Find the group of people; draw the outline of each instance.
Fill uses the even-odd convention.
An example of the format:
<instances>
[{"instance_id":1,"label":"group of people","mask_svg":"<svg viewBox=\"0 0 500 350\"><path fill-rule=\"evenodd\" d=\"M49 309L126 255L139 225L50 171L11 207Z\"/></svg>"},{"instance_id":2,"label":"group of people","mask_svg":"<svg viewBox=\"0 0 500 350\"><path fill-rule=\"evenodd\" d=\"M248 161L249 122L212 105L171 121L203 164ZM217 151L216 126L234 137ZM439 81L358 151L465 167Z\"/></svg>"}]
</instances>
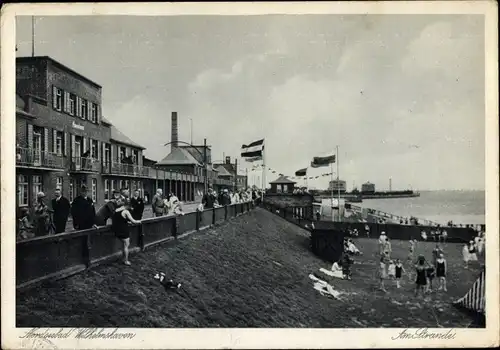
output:
<instances>
[{"instance_id":1,"label":"group of people","mask_svg":"<svg viewBox=\"0 0 500 350\"><path fill-rule=\"evenodd\" d=\"M439 286L438 290L442 290L447 291L446 279L447 269L447 263L444 257L444 251L438 242L432 253L432 261L429 263L423 255L419 255L415 261L415 256L417 240L413 239L409 240L409 252L407 260L410 264L414 264L415 274L415 293L416 297L421 292L422 294L432 292L433 288L433 282L435 278L439 278ZM379 276L380 288L382 291L387 292L385 285L386 280L394 280L396 283L396 288L401 288L401 280L406 272L403 262L399 259L392 259L392 246L390 240L383 231L379 238L379 254L380 258L379 269ZM408 278L411 278L412 273L408 272Z\"/></svg>"},{"instance_id":2,"label":"group of people","mask_svg":"<svg viewBox=\"0 0 500 350\"><path fill-rule=\"evenodd\" d=\"M467 244L464 244L462 252L465 268L467 268L471 262L478 262L478 254L479 256L483 255L485 247L485 237L484 232L480 231L476 237Z\"/></svg>"},{"instance_id":3,"label":"group of people","mask_svg":"<svg viewBox=\"0 0 500 350\"><path fill-rule=\"evenodd\" d=\"M431 229L428 235L425 230L421 230L421 238L425 241L429 240L427 239L432 239L436 242L441 242L445 243L448 237L447 231L446 230L439 227L434 228L436 229Z\"/></svg>"},{"instance_id":4,"label":"group of people","mask_svg":"<svg viewBox=\"0 0 500 350\"><path fill-rule=\"evenodd\" d=\"M245 190L242 189L238 191L231 191L227 189L223 189L218 193L211 187L209 187L207 192L203 195L199 209L200 210L209 209L239 203L251 201L258 201L261 197L261 192L255 188L251 189L249 188Z\"/></svg>"},{"instance_id":5,"label":"group of people","mask_svg":"<svg viewBox=\"0 0 500 350\"><path fill-rule=\"evenodd\" d=\"M173 214L178 215L184 215L181 203L179 199L175 194L171 192L165 197L163 194L163 190L159 188L156 193L152 200L152 207L153 215L156 217Z\"/></svg>"},{"instance_id":6,"label":"group of people","mask_svg":"<svg viewBox=\"0 0 500 350\"><path fill-rule=\"evenodd\" d=\"M49 203L44 192L37 193L37 199L31 211L27 208L22 208L18 219L17 232L17 240L25 239L53 234L65 233L70 213L74 230L83 230L106 225L107 220L111 217L117 206L117 199L121 197L126 198L126 204L130 206L129 209L132 216L137 220L141 220L144 210L144 200L137 189L131 198L128 189L123 189L119 191L114 191L113 195L113 199L108 202L96 212L95 204L89 195L87 187L84 184L79 190L78 194L71 203L67 198L63 196L60 189L56 188L54 192L54 197Z\"/></svg>"}]
</instances>

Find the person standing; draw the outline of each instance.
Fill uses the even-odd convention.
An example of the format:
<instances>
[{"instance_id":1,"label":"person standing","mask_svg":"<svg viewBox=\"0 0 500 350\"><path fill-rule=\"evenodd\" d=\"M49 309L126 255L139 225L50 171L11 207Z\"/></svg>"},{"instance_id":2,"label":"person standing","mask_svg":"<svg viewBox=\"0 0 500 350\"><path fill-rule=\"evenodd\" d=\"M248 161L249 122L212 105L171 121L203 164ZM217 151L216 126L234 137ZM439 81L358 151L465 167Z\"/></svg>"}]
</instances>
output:
<instances>
[{"instance_id":1,"label":"person standing","mask_svg":"<svg viewBox=\"0 0 500 350\"><path fill-rule=\"evenodd\" d=\"M158 217L163 216L164 212L165 203L164 202L163 193L162 189L157 189L157 191L155 195L152 199L152 210L155 217Z\"/></svg>"},{"instance_id":2,"label":"person standing","mask_svg":"<svg viewBox=\"0 0 500 350\"><path fill-rule=\"evenodd\" d=\"M130 203L130 193L128 188L122 188L121 191L120 190L122 196L125 200L125 205L129 205Z\"/></svg>"},{"instance_id":3,"label":"person standing","mask_svg":"<svg viewBox=\"0 0 500 350\"><path fill-rule=\"evenodd\" d=\"M73 220L73 226L75 230L82 230L89 229L93 227L98 227L95 224L96 217L95 208L94 204L91 198L88 197L88 193L86 185L82 185L80 190L80 194L75 198L71 206L71 213Z\"/></svg>"},{"instance_id":4,"label":"person standing","mask_svg":"<svg viewBox=\"0 0 500 350\"><path fill-rule=\"evenodd\" d=\"M122 242L123 264L130 266L131 264L128 258L129 254L130 236L129 223L138 224L142 222L134 219L129 211L125 205L125 199L120 197L117 201L117 208L114 213L112 217L112 229L115 235Z\"/></svg>"},{"instance_id":5,"label":"person standing","mask_svg":"<svg viewBox=\"0 0 500 350\"><path fill-rule=\"evenodd\" d=\"M134 192L134 196L130 199L130 204L132 209L131 213L132 217L136 220L141 220L143 215L145 203L144 204L144 200L140 195L139 190L135 190Z\"/></svg>"},{"instance_id":6,"label":"person standing","mask_svg":"<svg viewBox=\"0 0 500 350\"><path fill-rule=\"evenodd\" d=\"M213 190L210 186L207 191L202 198L202 203L203 207L209 209L213 208L216 200L216 198L214 194Z\"/></svg>"},{"instance_id":7,"label":"person standing","mask_svg":"<svg viewBox=\"0 0 500 350\"><path fill-rule=\"evenodd\" d=\"M34 207L34 220L35 236L38 237L47 235L51 232L51 227L50 212L48 207L45 203L45 195L42 191L37 194L37 201Z\"/></svg>"},{"instance_id":8,"label":"person standing","mask_svg":"<svg viewBox=\"0 0 500 350\"><path fill-rule=\"evenodd\" d=\"M69 200L62 195L60 188L56 188L55 193L54 192L55 197L51 202L53 213L53 220L55 227L55 234L62 233L65 231L68 218L70 211L71 206Z\"/></svg>"}]
</instances>

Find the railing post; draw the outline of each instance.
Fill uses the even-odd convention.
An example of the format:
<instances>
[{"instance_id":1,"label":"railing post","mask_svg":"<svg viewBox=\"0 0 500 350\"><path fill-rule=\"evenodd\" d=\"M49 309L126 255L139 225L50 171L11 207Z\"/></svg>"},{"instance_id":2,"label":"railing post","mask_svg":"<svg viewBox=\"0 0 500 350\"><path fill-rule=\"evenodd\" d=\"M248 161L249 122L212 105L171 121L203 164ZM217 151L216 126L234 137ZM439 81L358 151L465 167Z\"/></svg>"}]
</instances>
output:
<instances>
[{"instance_id":1,"label":"railing post","mask_svg":"<svg viewBox=\"0 0 500 350\"><path fill-rule=\"evenodd\" d=\"M87 243L83 246L85 247L84 256L85 264L87 268L89 268L91 263L91 234L90 232L84 237Z\"/></svg>"},{"instance_id":2,"label":"railing post","mask_svg":"<svg viewBox=\"0 0 500 350\"><path fill-rule=\"evenodd\" d=\"M212 211L212 225L215 225L216 221L215 208L213 208Z\"/></svg>"},{"instance_id":3,"label":"railing post","mask_svg":"<svg viewBox=\"0 0 500 350\"><path fill-rule=\"evenodd\" d=\"M199 231L200 227L201 217L201 213L202 213L199 209L198 207L196 210L196 230Z\"/></svg>"},{"instance_id":4,"label":"railing post","mask_svg":"<svg viewBox=\"0 0 500 350\"><path fill-rule=\"evenodd\" d=\"M145 249L144 234L143 226L141 223L139 226L139 241L140 249L143 250Z\"/></svg>"},{"instance_id":5,"label":"railing post","mask_svg":"<svg viewBox=\"0 0 500 350\"><path fill-rule=\"evenodd\" d=\"M228 213L228 206L227 205L223 208L225 208L225 221L227 221Z\"/></svg>"}]
</instances>

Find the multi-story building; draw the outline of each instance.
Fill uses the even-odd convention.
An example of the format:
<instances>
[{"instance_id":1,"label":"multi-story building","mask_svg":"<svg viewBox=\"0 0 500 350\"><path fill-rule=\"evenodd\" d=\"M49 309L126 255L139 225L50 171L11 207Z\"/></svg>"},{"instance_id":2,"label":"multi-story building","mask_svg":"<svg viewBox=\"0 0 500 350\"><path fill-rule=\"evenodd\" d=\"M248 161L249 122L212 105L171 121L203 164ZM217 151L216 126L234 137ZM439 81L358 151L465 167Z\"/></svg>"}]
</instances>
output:
<instances>
[{"instance_id":1,"label":"multi-story building","mask_svg":"<svg viewBox=\"0 0 500 350\"><path fill-rule=\"evenodd\" d=\"M375 191L375 184L369 182L365 182L367 183L362 184L361 188L361 192L364 193L374 193Z\"/></svg>"},{"instance_id":2,"label":"multi-story building","mask_svg":"<svg viewBox=\"0 0 500 350\"><path fill-rule=\"evenodd\" d=\"M329 182L329 191L339 192L344 193L346 192L346 181L342 180L334 180Z\"/></svg>"},{"instance_id":3,"label":"multi-story building","mask_svg":"<svg viewBox=\"0 0 500 350\"><path fill-rule=\"evenodd\" d=\"M175 188L178 196L183 200L193 200L195 196L195 188L206 181L203 174L183 172L178 169L160 169L143 155L144 148L131 140L102 116L102 87L96 83L49 57L17 57L16 78L16 166L18 202L18 207L29 207L35 202L37 192L43 191L50 197L56 187L61 188L64 195L71 200L76 196L81 185L86 184L93 199L99 207L112 196L112 190L126 187L132 189L143 189L149 200L158 187L166 191ZM215 182L224 181L216 178Z\"/></svg>"}]
</instances>

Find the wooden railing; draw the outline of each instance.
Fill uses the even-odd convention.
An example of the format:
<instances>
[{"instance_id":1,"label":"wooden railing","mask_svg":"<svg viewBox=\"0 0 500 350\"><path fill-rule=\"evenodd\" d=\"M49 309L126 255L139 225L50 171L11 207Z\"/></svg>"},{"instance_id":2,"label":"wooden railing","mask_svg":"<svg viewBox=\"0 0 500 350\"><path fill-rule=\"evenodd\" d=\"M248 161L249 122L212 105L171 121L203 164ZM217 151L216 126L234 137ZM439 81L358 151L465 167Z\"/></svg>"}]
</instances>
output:
<instances>
[{"instance_id":1,"label":"wooden railing","mask_svg":"<svg viewBox=\"0 0 500 350\"><path fill-rule=\"evenodd\" d=\"M91 229L35 238L17 242L16 247L16 288L26 288L46 281L64 278L105 262L117 259L121 254L121 242L117 239L109 226L105 226L95 229ZM141 224L132 226L130 238L130 252L132 253L146 250L148 248L206 228L215 225L252 210L255 206L251 201L228 206L189 213L182 216L166 216L141 220Z\"/></svg>"},{"instance_id":2,"label":"wooden railing","mask_svg":"<svg viewBox=\"0 0 500 350\"><path fill-rule=\"evenodd\" d=\"M71 167L71 171L80 172L78 171L87 172L100 172L100 163L97 159L93 158L83 157L72 157Z\"/></svg>"},{"instance_id":3,"label":"wooden railing","mask_svg":"<svg viewBox=\"0 0 500 350\"><path fill-rule=\"evenodd\" d=\"M16 165L21 166L37 167L41 167L57 169L64 169L65 166L64 157L55 153L23 148L17 148L16 153Z\"/></svg>"},{"instance_id":4,"label":"wooden railing","mask_svg":"<svg viewBox=\"0 0 500 350\"><path fill-rule=\"evenodd\" d=\"M421 240L421 234L424 230L428 236L430 231L436 230L436 226L414 225L406 225L386 223L384 224L369 222L357 222L317 221L314 217L312 211L309 207L285 207L276 205L265 201L263 207L273 213L282 217L288 221L299 225L305 229L306 224L310 230L313 224L315 229L338 231L347 231L356 229L360 237L367 237L366 232L366 227L368 227L371 238L378 238L383 230L391 239L400 240L405 240L414 239ZM448 242L469 242L477 235L477 231L472 228L460 227L440 227L446 230ZM429 237L428 241L433 241L434 237Z\"/></svg>"},{"instance_id":5,"label":"wooden railing","mask_svg":"<svg viewBox=\"0 0 500 350\"><path fill-rule=\"evenodd\" d=\"M135 165L137 164L129 164L114 162L104 162L103 164L102 171L104 174L123 175L138 177L150 177L150 174L156 174L152 172L150 167Z\"/></svg>"}]
</instances>

